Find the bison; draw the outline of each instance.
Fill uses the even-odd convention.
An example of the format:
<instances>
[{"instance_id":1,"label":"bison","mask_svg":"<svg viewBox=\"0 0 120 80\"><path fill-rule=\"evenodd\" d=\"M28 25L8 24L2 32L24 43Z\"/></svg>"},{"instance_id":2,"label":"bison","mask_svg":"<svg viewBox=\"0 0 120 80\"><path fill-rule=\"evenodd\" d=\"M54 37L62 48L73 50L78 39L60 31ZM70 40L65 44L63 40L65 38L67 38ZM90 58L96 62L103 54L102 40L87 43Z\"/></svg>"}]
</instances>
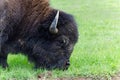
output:
<instances>
[{"instance_id":1,"label":"bison","mask_svg":"<svg viewBox=\"0 0 120 80\"><path fill-rule=\"evenodd\" d=\"M0 0L0 66L2 66L4 68L8 67L7 60L8 53L22 53L27 56L29 61L31 61L35 64L35 68L55 69L59 69L63 70L68 69L69 65L70 67L70 62L69 60L74 47L78 39L78 31L76 23L72 15L66 13L62 11L60 11L56 9L51 8L49 4L49 0Z\"/></svg>"}]
</instances>

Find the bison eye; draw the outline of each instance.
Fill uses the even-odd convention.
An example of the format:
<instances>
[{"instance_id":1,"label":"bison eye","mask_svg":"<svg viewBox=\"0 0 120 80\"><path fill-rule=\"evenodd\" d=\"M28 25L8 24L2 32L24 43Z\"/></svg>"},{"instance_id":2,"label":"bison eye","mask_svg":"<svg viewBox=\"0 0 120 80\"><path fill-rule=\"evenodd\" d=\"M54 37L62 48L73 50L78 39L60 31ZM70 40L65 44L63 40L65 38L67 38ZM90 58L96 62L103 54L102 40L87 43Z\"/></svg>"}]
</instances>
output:
<instances>
[{"instance_id":1,"label":"bison eye","mask_svg":"<svg viewBox=\"0 0 120 80\"><path fill-rule=\"evenodd\" d=\"M68 44L68 40L64 39L63 40L59 40L60 45L63 47L67 46Z\"/></svg>"},{"instance_id":2,"label":"bison eye","mask_svg":"<svg viewBox=\"0 0 120 80\"><path fill-rule=\"evenodd\" d=\"M66 42L66 40L61 40L59 41L61 44L65 44Z\"/></svg>"},{"instance_id":3,"label":"bison eye","mask_svg":"<svg viewBox=\"0 0 120 80\"><path fill-rule=\"evenodd\" d=\"M58 44L60 45L58 46L65 47L69 44L69 39L65 36L61 36L56 39L57 43Z\"/></svg>"}]
</instances>

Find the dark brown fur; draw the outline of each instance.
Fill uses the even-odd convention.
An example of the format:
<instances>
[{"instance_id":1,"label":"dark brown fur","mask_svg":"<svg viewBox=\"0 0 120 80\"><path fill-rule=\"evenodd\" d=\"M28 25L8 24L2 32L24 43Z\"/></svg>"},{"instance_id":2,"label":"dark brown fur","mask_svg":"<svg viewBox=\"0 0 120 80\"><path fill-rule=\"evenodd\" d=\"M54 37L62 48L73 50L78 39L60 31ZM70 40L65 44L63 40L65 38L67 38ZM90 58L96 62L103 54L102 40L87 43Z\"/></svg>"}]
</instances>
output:
<instances>
[{"instance_id":1,"label":"dark brown fur","mask_svg":"<svg viewBox=\"0 0 120 80\"><path fill-rule=\"evenodd\" d=\"M67 69L69 65L69 59L72 52L74 46L77 41L78 37L77 27L75 22L72 16L61 11L60 12L59 20L58 23L57 27L59 31L57 34L53 34L49 32L49 28L57 12L58 11L54 9L49 6L49 0L0 0L0 29L1 31L0 36L1 34L0 41L0 64L2 67L6 67L7 65L7 56L9 52L16 53L21 52L28 56L29 60L33 62L34 62L36 67L40 67L50 69L56 68L63 69Z\"/></svg>"}]
</instances>

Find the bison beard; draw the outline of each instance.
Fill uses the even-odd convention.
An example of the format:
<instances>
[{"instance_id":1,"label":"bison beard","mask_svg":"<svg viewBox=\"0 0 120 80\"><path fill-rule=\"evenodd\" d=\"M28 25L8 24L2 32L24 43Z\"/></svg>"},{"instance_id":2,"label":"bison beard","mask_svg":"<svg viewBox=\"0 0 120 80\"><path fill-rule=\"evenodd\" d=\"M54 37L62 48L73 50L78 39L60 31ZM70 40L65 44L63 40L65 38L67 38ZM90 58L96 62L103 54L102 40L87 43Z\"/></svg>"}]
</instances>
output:
<instances>
[{"instance_id":1,"label":"bison beard","mask_svg":"<svg viewBox=\"0 0 120 80\"><path fill-rule=\"evenodd\" d=\"M29 60L35 63L35 67L37 68L56 69L63 69L63 70L68 68L70 64L69 59L74 47L74 46L78 39L78 34L77 27L75 21L71 15L63 12L61 11L59 12L58 10L54 9L49 6L49 1L47 0L0 0L0 65L4 68L8 67L7 60L8 53L23 53L27 56Z\"/></svg>"}]
</instances>

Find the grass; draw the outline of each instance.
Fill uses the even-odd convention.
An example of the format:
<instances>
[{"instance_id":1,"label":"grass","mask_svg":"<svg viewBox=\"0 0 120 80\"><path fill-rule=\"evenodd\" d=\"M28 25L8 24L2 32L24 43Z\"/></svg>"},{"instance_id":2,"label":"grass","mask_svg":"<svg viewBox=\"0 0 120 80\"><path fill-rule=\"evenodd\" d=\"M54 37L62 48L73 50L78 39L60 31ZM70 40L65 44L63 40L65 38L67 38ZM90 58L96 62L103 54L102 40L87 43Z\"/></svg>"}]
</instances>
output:
<instances>
[{"instance_id":1,"label":"grass","mask_svg":"<svg viewBox=\"0 0 120 80\"><path fill-rule=\"evenodd\" d=\"M75 47L75 48L70 60L71 60L71 64L70 68L66 71L53 70L52 73L54 78L59 77L74 77L79 76L79 77L83 76L87 77L104 76L110 78L111 75L114 75L120 71L120 1L118 0L93 0L95 1L87 0L66 0L62 1L56 0L51 0L51 6L64 11L65 11L74 15L78 25L79 31L79 40ZM8 60L9 65L9 69L3 70L4 69L0 69L0 80L11 80L15 79L20 80L27 80L25 79L35 80L37 79L37 75L42 73L46 73L48 71L46 70L42 70L40 69L35 71L32 67L33 67L33 64L30 64L25 56L19 55L9 55Z\"/></svg>"}]
</instances>

